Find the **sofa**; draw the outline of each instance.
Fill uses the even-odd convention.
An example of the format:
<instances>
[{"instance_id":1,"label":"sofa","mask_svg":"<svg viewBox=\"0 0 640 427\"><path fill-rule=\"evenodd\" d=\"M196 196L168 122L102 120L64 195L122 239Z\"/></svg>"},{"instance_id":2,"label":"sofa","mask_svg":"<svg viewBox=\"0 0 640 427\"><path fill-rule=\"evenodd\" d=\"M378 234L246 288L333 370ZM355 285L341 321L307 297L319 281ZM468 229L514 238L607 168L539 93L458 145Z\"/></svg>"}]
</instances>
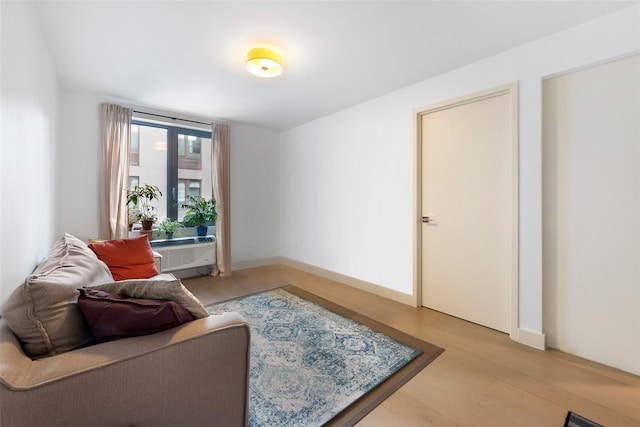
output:
<instances>
[{"instance_id":1,"label":"sofa","mask_svg":"<svg viewBox=\"0 0 640 427\"><path fill-rule=\"evenodd\" d=\"M3 305L0 322L0 423L3 427L24 426L208 426L248 426L250 329L247 323L237 312L214 315L203 314L192 320L159 332L97 342L83 328L88 328L77 295L61 304L47 303L65 314L49 319L43 314L45 310L33 304L44 288L48 301L54 301L56 274L63 274L66 292L80 280L82 289L125 289L129 292L162 292L163 287L172 287L183 294L170 303L178 302L187 310L198 313L198 301L174 278L161 275L143 280L114 281L106 273L105 264L89 252L86 244L66 234L52 249L52 254ZM35 336L19 322L37 322ZM82 255L77 267L69 261L75 259L74 251ZM62 334L53 327L60 327L69 334ZM37 340L43 337L47 341L44 346ZM74 276L79 267L81 274Z\"/></svg>"}]
</instances>

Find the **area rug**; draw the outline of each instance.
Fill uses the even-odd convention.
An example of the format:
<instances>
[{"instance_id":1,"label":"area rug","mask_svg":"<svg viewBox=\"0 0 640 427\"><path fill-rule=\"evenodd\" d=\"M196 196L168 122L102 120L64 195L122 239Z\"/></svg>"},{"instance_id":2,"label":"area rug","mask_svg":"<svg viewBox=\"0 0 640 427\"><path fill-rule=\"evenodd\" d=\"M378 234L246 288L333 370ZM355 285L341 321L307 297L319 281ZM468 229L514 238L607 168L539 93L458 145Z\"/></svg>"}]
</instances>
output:
<instances>
[{"instance_id":1,"label":"area rug","mask_svg":"<svg viewBox=\"0 0 640 427\"><path fill-rule=\"evenodd\" d=\"M438 356L442 349L376 322L293 286L268 291L207 306L209 313L217 314L227 311L237 311L246 318L251 328L251 350L249 426L298 426L353 425Z\"/></svg>"}]
</instances>

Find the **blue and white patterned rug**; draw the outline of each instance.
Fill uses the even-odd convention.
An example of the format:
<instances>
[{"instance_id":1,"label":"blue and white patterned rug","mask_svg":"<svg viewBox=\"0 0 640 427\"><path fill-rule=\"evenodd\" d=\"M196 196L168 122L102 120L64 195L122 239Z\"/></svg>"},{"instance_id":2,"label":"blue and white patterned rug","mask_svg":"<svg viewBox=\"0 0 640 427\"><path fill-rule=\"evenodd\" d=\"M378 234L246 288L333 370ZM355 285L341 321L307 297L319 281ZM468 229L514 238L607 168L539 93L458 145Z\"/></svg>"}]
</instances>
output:
<instances>
[{"instance_id":1,"label":"blue and white patterned rug","mask_svg":"<svg viewBox=\"0 0 640 427\"><path fill-rule=\"evenodd\" d=\"M240 312L249 322L251 329L251 352L249 422L250 426L319 426L324 424L395 372L420 355L422 351L400 342L386 335L282 289L274 290L207 306L208 311L215 315L229 310Z\"/></svg>"}]
</instances>

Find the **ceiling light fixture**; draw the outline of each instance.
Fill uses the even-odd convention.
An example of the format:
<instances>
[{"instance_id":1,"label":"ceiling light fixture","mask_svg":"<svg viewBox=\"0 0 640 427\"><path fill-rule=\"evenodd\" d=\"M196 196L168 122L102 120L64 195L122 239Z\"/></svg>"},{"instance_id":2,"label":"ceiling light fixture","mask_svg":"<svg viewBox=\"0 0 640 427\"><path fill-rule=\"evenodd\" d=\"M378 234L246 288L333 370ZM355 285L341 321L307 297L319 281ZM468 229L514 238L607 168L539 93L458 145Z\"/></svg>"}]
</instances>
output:
<instances>
[{"instance_id":1,"label":"ceiling light fixture","mask_svg":"<svg viewBox=\"0 0 640 427\"><path fill-rule=\"evenodd\" d=\"M262 77L275 77L281 74L283 70L281 57L279 53L272 48L262 47L258 47L250 50L247 54L247 58L246 69L252 74Z\"/></svg>"}]
</instances>

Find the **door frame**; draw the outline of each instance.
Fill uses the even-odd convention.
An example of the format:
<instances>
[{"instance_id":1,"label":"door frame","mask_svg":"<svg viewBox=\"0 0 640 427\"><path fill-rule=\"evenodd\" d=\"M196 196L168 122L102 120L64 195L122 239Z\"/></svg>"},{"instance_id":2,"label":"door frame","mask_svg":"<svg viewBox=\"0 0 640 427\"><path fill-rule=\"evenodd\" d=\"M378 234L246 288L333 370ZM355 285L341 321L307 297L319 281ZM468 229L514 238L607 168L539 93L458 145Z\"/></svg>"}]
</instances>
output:
<instances>
[{"instance_id":1,"label":"door frame","mask_svg":"<svg viewBox=\"0 0 640 427\"><path fill-rule=\"evenodd\" d=\"M464 96L414 109L414 213L413 224L414 246L414 286L413 291L416 307L422 307L422 225L421 221L422 211L422 117L428 114L503 95L509 95L511 115L511 223L511 265L510 308L510 338L518 341L519 286L519 148L518 111L518 81Z\"/></svg>"}]
</instances>

